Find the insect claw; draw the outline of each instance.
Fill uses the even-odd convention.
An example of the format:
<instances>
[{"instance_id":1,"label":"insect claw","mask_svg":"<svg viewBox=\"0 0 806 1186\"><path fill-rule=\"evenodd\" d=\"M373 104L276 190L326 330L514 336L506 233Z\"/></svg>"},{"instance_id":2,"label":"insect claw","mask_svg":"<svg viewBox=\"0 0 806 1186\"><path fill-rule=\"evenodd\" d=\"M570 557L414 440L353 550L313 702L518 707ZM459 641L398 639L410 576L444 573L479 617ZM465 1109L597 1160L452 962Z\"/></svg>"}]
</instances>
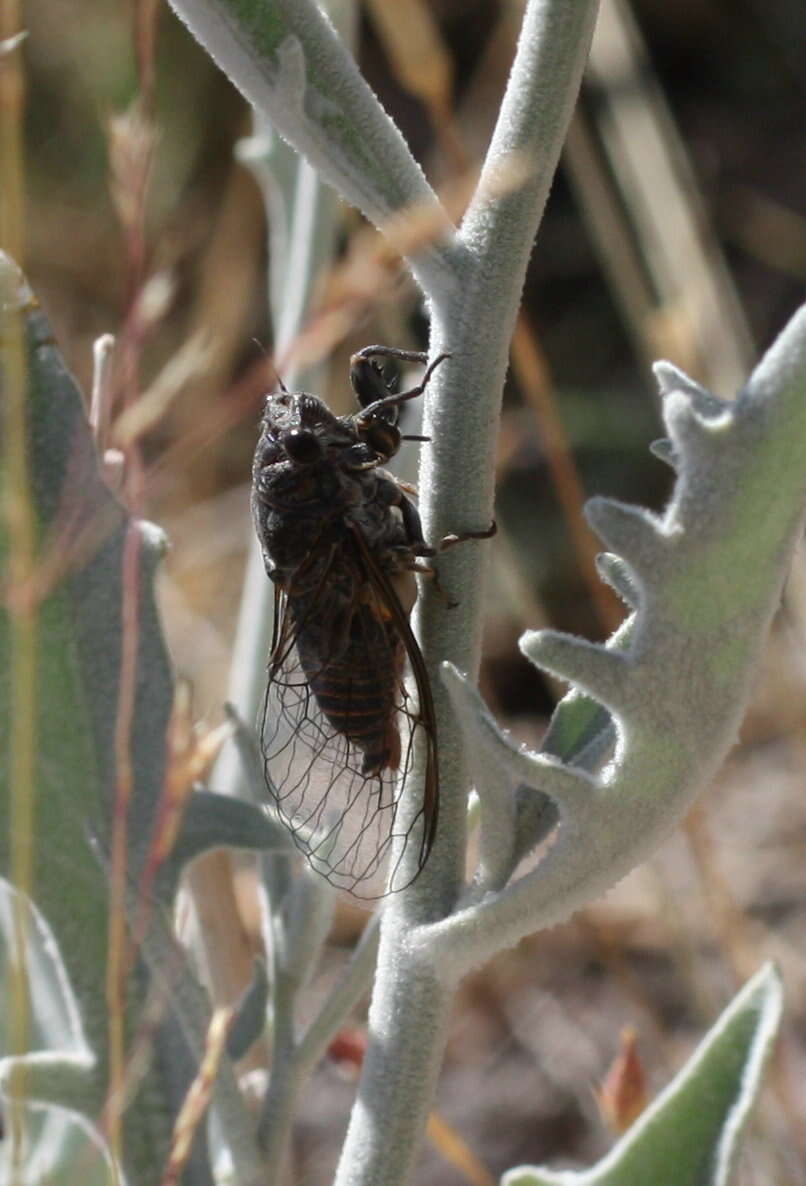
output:
<instances>
[{"instance_id":1,"label":"insect claw","mask_svg":"<svg viewBox=\"0 0 806 1186\"><path fill-rule=\"evenodd\" d=\"M437 367L452 356L449 352L443 352L435 358L433 362L428 366L422 378L420 386L424 390L432 374Z\"/></svg>"},{"instance_id":2,"label":"insect claw","mask_svg":"<svg viewBox=\"0 0 806 1186\"><path fill-rule=\"evenodd\" d=\"M417 546L415 551L417 556L431 557L444 550L456 544L470 540L488 539L497 533L497 525L494 520L489 528L479 531L448 535L443 538L437 548L426 545ZM413 568L424 575L428 575L432 579L434 589L444 602L447 609L455 609L460 603L451 599L440 582L437 571L429 565L421 565L413 564Z\"/></svg>"},{"instance_id":3,"label":"insect claw","mask_svg":"<svg viewBox=\"0 0 806 1186\"><path fill-rule=\"evenodd\" d=\"M494 537L497 533L497 522L494 520L489 528L478 531L470 531L459 534L450 534L443 537L438 546L438 551L444 551L453 546L460 543L472 540L482 540Z\"/></svg>"}]
</instances>

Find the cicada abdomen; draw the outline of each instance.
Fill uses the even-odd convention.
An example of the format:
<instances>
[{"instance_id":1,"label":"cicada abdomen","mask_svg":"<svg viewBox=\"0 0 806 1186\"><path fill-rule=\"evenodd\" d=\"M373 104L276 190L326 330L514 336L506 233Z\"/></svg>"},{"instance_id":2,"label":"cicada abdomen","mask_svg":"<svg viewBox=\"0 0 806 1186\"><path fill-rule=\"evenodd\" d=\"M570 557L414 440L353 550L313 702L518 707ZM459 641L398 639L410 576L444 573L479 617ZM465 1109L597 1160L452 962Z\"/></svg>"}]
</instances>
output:
<instances>
[{"instance_id":1,"label":"cicada abdomen","mask_svg":"<svg viewBox=\"0 0 806 1186\"><path fill-rule=\"evenodd\" d=\"M298 631L296 643L300 664L316 701L330 724L363 754L361 773L370 775L399 768L401 755L400 729L397 719L397 700L403 675L404 649L392 619L384 622L366 605L358 603L351 614L348 638L328 659L326 647L315 631L303 628ZM295 607L292 600L291 611L296 617L302 607Z\"/></svg>"}]
</instances>

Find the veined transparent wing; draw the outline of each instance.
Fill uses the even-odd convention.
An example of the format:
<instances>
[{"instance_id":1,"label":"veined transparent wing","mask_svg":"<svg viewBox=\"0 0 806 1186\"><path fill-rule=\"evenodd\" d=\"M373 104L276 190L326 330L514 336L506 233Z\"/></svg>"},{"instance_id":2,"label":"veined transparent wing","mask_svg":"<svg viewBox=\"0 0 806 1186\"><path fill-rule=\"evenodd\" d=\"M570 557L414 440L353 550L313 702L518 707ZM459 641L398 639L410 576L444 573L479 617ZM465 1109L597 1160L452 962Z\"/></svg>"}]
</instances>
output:
<instances>
[{"instance_id":1,"label":"veined transparent wing","mask_svg":"<svg viewBox=\"0 0 806 1186\"><path fill-rule=\"evenodd\" d=\"M277 589L275 627L261 727L261 740L267 789L274 807L309 863L335 886L359 898L377 898L410 885L427 860L437 823L438 779L433 701L424 663L401 602L387 574L379 567L358 530L348 531L311 590ZM413 766L415 747L423 746L424 794L420 804L402 803ZM415 696L406 687L407 672L413 677Z\"/></svg>"}]
</instances>

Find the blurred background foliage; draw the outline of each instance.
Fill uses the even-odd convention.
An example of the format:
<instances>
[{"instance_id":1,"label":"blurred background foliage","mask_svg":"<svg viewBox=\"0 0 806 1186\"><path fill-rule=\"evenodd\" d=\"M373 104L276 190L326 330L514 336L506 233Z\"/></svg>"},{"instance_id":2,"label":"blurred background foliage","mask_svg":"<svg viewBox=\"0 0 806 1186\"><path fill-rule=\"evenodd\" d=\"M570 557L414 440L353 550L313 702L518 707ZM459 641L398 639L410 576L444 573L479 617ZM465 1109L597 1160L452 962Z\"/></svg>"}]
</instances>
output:
<instances>
[{"instance_id":1,"label":"blurred background foliage","mask_svg":"<svg viewBox=\"0 0 806 1186\"><path fill-rule=\"evenodd\" d=\"M647 450L659 430L658 403L648 363L664 355L727 397L803 298L806 263L803 121L806 102L806 25L799 0L634 1L632 8L606 3L588 78L529 269L500 430L498 518L482 689L507 726L528 741L538 739L558 691L532 670L516 649L521 629L548 623L592 637L606 636L621 612L590 572L595 548L577 514L581 497L598 492L662 508L672 476ZM74 372L89 391L93 341L104 332L118 335L120 403L146 392L160 411L140 437L144 467L139 508L167 529L172 545L159 588L173 661L193 683L199 713L220 714L250 522L247 483L262 395L274 385L265 283L269 252L260 192L233 150L251 128L247 106L168 11L149 0L124 5L92 0L27 0L25 71L26 268ZM789 988L789 1021L742 1168L742 1183L806 1183L806 807L804 803L806 571L798 558L739 746L684 830L603 902L469 979L462 992L421 1183L487 1182L518 1161L593 1160L610 1140L593 1092L620 1049L622 1026L632 1025L649 1094L659 1087L732 992L768 955L780 961ZM518 0L365 0L356 56L435 186L453 198L483 154L511 60L520 11ZM330 406L348 411L347 355L369 341L422 348L428 331L418 294L404 274L392 278L376 301L362 293L360 275L369 247L357 214L344 208L339 237L342 271L322 279L324 298L351 310L347 337L328 344ZM298 1181L325 1180L351 1099L353 1083L330 1065L312 1083L296 1149ZM351 943L360 922L345 907L333 945Z\"/></svg>"}]
</instances>

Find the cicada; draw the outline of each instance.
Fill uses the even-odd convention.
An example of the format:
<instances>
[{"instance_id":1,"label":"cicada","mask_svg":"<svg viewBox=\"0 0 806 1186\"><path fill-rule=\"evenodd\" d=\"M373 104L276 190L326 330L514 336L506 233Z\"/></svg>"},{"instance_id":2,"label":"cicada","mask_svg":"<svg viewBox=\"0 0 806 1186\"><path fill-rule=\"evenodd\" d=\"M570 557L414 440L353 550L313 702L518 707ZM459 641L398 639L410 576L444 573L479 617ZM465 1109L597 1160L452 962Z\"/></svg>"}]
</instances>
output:
<instances>
[{"instance_id":1,"label":"cicada","mask_svg":"<svg viewBox=\"0 0 806 1186\"><path fill-rule=\"evenodd\" d=\"M338 887L360 897L375 897L392 847L396 865L387 872L387 893L405 887L425 865L436 834L439 801L436 728L432 695L423 659L408 620L416 595L415 572L433 572L427 561L436 550L426 544L410 490L383 468L406 438L397 426L401 404L422 394L442 354L428 367L419 386L399 393L392 391L376 358L388 357L425 363L427 355L371 345L351 357L350 379L361 409L349 416L335 416L316 395L283 390L267 396L253 468L252 509L266 568L275 590L275 622L260 733L267 785L275 808L312 866ZM420 805L401 811L401 796L419 737L424 755L424 792ZM415 860L403 858L413 845Z\"/></svg>"}]
</instances>

